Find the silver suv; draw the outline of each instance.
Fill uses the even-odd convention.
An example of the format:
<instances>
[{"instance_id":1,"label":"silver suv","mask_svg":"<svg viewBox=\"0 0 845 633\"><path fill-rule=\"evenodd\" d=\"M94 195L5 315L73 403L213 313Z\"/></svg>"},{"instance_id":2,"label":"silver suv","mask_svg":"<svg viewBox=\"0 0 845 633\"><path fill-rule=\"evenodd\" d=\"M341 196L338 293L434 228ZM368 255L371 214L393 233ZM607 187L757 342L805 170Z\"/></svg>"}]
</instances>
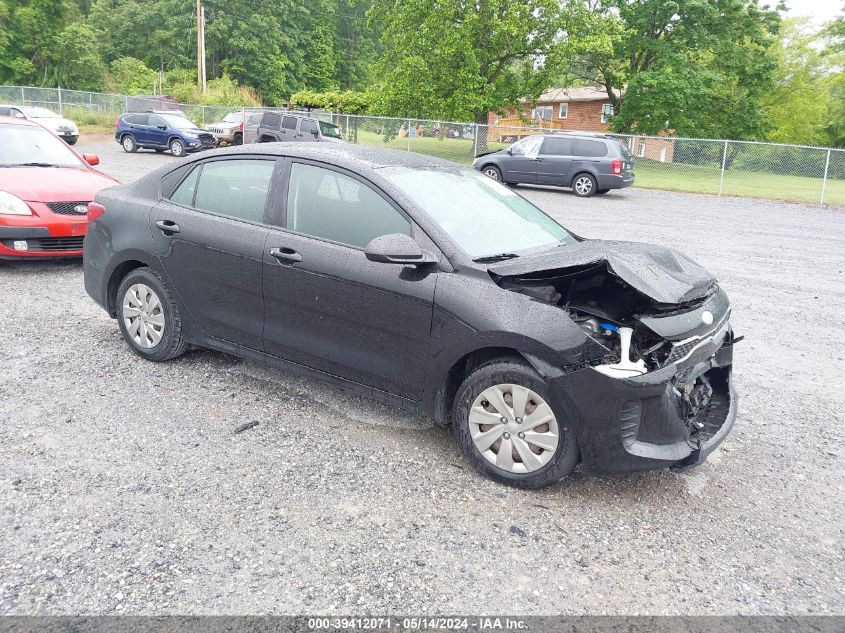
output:
<instances>
[{"instance_id":1,"label":"silver suv","mask_svg":"<svg viewBox=\"0 0 845 633\"><path fill-rule=\"evenodd\" d=\"M634 184L633 160L629 151L622 143L607 135L561 133L528 136L505 149L480 155L474 161L474 168L494 179L509 184L532 184L571 187L576 196L585 197L606 193L610 190L629 187Z\"/></svg>"}]
</instances>

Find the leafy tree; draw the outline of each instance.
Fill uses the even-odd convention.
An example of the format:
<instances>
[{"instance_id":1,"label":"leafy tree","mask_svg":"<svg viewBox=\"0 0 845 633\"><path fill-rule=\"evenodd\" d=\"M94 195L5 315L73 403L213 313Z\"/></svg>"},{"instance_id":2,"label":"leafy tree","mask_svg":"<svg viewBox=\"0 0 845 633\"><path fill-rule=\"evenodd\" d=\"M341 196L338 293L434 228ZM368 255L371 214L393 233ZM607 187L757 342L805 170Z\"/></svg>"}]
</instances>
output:
<instances>
[{"instance_id":1,"label":"leafy tree","mask_svg":"<svg viewBox=\"0 0 845 633\"><path fill-rule=\"evenodd\" d=\"M827 130L829 143L836 147L845 147L845 15L841 15L829 23L824 30L824 35L827 40L827 45L823 51L828 65L836 70L831 73L829 80L829 89L830 93ZM845 5L843 5L843 13L845 13Z\"/></svg>"},{"instance_id":2,"label":"leafy tree","mask_svg":"<svg viewBox=\"0 0 845 633\"><path fill-rule=\"evenodd\" d=\"M156 72L148 67L142 61L132 57L124 56L111 62L110 67L112 80L116 91L122 94L134 95L147 93L151 92L156 80Z\"/></svg>"},{"instance_id":3,"label":"leafy tree","mask_svg":"<svg viewBox=\"0 0 845 633\"><path fill-rule=\"evenodd\" d=\"M829 100L829 69L826 65L819 41L821 34L810 32L808 18L789 19L783 22L778 43L771 50L778 63L774 75L774 87L763 99L765 113L772 127L768 140L784 143L813 144L825 145L828 140L827 131Z\"/></svg>"},{"instance_id":4,"label":"leafy tree","mask_svg":"<svg viewBox=\"0 0 845 633\"><path fill-rule=\"evenodd\" d=\"M612 41L612 47L588 50L570 60L570 71L584 80L603 86L614 109L613 128L622 131L636 131L652 134L670 130L677 134L740 138L764 137L767 125L760 101L771 87L775 61L767 52L775 40L780 20L778 12L759 7L756 0L587 0L597 20L594 30Z\"/></svg>"},{"instance_id":5,"label":"leafy tree","mask_svg":"<svg viewBox=\"0 0 845 633\"><path fill-rule=\"evenodd\" d=\"M481 0L477 2L458 0L375 0L369 16L380 29L384 52L377 66L377 82L374 107L378 112L395 116L473 121L486 124L488 112L516 107L522 98L537 96L546 85L549 70L567 45L566 30L574 25L571 9L557 0Z\"/></svg>"},{"instance_id":6,"label":"leafy tree","mask_svg":"<svg viewBox=\"0 0 845 633\"><path fill-rule=\"evenodd\" d=\"M57 85L74 89L100 91L106 88L106 67L100 55L94 30L84 22L70 23L56 36L47 56L53 67L53 75Z\"/></svg>"}]
</instances>

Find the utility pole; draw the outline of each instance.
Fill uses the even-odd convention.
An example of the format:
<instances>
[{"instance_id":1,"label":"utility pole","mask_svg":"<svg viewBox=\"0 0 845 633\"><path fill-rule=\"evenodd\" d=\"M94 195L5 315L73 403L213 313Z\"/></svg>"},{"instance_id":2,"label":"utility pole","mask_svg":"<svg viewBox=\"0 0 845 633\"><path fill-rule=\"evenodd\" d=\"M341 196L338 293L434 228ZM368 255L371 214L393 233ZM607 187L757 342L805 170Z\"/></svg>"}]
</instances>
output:
<instances>
[{"instance_id":1,"label":"utility pole","mask_svg":"<svg viewBox=\"0 0 845 633\"><path fill-rule=\"evenodd\" d=\"M205 37L205 27L206 23L205 16L205 8L204 5L201 9L201 19L200 21L202 33L201 40L201 87L203 92L205 92L207 88L206 75L206 60Z\"/></svg>"},{"instance_id":2,"label":"utility pole","mask_svg":"<svg viewBox=\"0 0 845 633\"><path fill-rule=\"evenodd\" d=\"M198 87L202 89L202 44L203 36L202 29L201 6L201 0L196 0L196 12L197 36L197 75Z\"/></svg>"}]
</instances>

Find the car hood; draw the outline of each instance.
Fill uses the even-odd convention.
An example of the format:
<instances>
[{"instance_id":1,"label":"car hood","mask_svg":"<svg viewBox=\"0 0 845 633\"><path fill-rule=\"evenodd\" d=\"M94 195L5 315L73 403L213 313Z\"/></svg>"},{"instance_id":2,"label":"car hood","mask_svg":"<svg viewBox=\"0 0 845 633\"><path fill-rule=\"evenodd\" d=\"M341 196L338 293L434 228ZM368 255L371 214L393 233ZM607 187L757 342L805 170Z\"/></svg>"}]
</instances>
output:
<instances>
[{"instance_id":1,"label":"car hood","mask_svg":"<svg viewBox=\"0 0 845 633\"><path fill-rule=\"evenodd\" d=\"M561 246L539 254L521 257L490 265L487 269L496 276L515 276L605 262L611 272L637 290L660 303L677 304L694 300L706 295L717 281L707 270L675 250L645 243L598 240L584 240L573 244Z\"/></svg>"},{"instance_id":2,"label":"car hood","mask_svg":"<svg viewBox=\"0 0 845 633\"><path fill-rule=\"evenodd\" d=\"M8 192L28 202L48 202L89 201L94 199L95 194L104 188L120 184L118 181L95 170L82 168L13 167L12 167L0 169L0 190Z\"/></svg>"},{"instance_id":3,"label":"car hood","mask_svg":"<svg viewBox=\"0 0 845 633\"><path fill-rule=\"evenodd\" d=\"M61 128L69 128L74 130L78 129L76 124L71 120L63 118L37 118L32 120L52 131L57 131Z\"/></svg>"}]
</instances>

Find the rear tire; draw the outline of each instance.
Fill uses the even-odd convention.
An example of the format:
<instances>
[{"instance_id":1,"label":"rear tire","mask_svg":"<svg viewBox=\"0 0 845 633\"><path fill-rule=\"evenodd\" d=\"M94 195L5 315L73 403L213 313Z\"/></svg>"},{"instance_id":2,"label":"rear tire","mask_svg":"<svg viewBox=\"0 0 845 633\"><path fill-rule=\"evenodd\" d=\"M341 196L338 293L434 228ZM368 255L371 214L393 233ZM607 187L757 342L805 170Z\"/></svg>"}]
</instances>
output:
<instances>
[{"instance_id":1,"label":"rear tire","mask_svg":"<svg viewBox=\"0 0 845 633\"><path fill-rule=\"evenodd\" d=\"M591 197L596 193L597 187L596 179L591 174L584 172L575 175L572 181L571 187L576 196L581 197Z\"/></svg>"},{"instance_id":2,"label":"rear tire","mask_svg":"<svg viewBox=\"0 0 845 633\"><path fill-rule=\"evenodd\" d=\"M573 426L543 379L530 367L520 362L500 359L480 366L467 376L458 390L454 401L452 422L461 449L476 470L499 482L521 488L536 489L555 483L570 474L577 464L580 455Z\"/></svg>"},{"instance_id":3,"label":"rear tire","mask_svg":"<svg viewBox=\"0 0 845 633\"><path fill-rule=\"evenodd\" d=\"M243 135L239 133L238 133L234 135L233 140L233 145L242 145L243 143Z\"/></svg>"},{"instance_id":4,"label":"rear tire","mask_svg":"<svg viewBox=\"0 0 845 633\"><path fill-rule=\"evenodd\" d=\"M182 323L177 304L162 278L152 268L142 267L133 270L124 277L118 288L115 301L118 322L121 333L133 351L141 357L154 362L160 362L172 359L181 355L189 348L182 336Z\"/></svg>"},{"instance_id":5,"label":"rear tire","mask_svg":"<svg viewBox=\"0 0 845 633\"><path fill-rule=\"evenodd\" d=\"M483 174L498 182L502 182L502 174L500 170L496 166L492 165L486 165L480 170Z\"/></svg>"},{"instance_id":6,"label":"rear tire","mask_svg":"<svg viewBox=\"0 0 845 633\"><path fill-rule=\"evenodd\" d=\"M173 156L180 157L185 156L186 152L184 142L179 139L175 138L170 141L169 148Z\"/></svg>"},{"instance_id":7,"label":"rear tire","mask_svg":"<svg viewBox=\"0 0 845 633\"><path fill-rule=\"evenodd\" d=\"M138 148L137 144L134 138L131 134L126 134L121 140L121 144L125 152L130 153L135 153Z\"/></svg>"}]
</instances>

